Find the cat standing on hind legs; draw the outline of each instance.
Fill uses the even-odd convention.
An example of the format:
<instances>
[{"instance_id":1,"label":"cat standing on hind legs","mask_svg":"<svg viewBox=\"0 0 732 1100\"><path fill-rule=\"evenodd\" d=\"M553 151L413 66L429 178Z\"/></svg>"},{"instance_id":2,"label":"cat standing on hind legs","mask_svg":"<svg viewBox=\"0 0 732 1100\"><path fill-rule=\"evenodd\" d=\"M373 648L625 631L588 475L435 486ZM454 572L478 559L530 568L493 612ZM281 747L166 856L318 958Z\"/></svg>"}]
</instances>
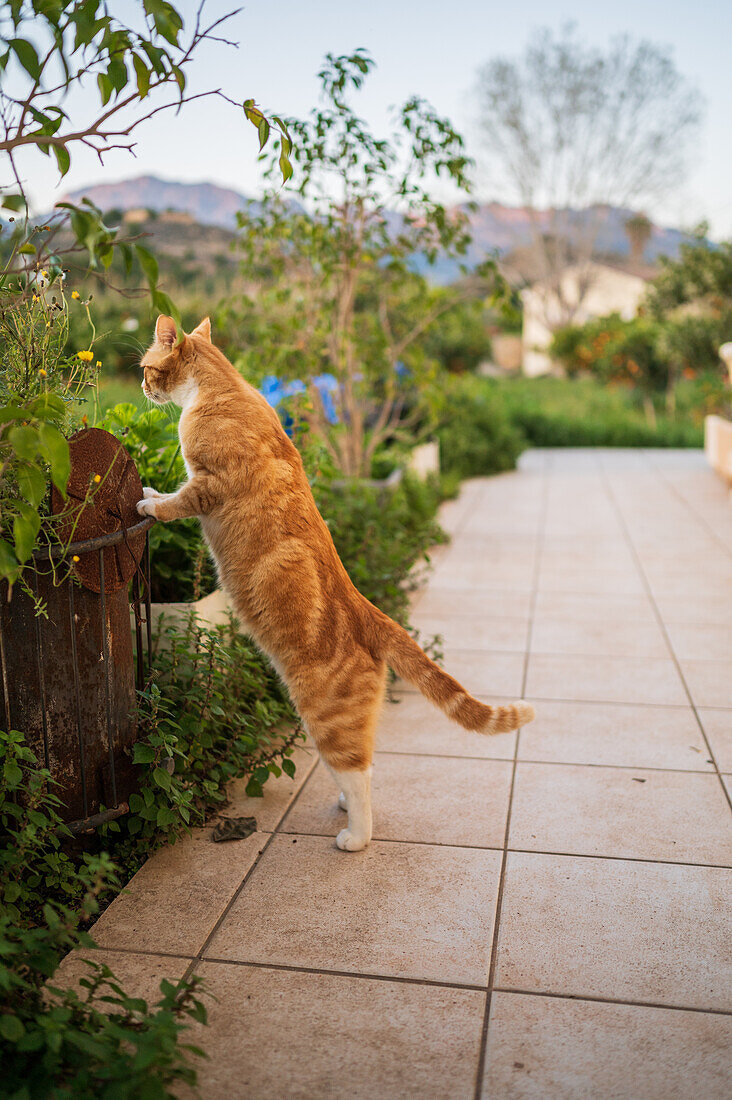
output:
<instances>
[{"instance_id":1,"label":"cat standing on hind legs","mask_svg":"<svg viewBox=\"0 0 732 1100\"><path fill-rule=\"evenodd\" d=\"M348 825L336 837L339 849L357 852L369 843L372 833L370 780L375 731L384 695L387 665L464 728L488 735L513 730L534 718L533 707L524 701L497 708L481 703L427 657L408 633L357 592L339 559L326 524L317 510L300 457L265 398L244 380L212 342L208 318L180 340L173 318L162 316L157 320L154 342L143 357L143 392L154 403L174 402L182 407L178 433L189 479L175 493L163 494L145 487L138 511L164 522L191 516L199 517L221 581L244 628L271 659L341 792L338 803L348 812Z\"/></svg>"}]
</instances>

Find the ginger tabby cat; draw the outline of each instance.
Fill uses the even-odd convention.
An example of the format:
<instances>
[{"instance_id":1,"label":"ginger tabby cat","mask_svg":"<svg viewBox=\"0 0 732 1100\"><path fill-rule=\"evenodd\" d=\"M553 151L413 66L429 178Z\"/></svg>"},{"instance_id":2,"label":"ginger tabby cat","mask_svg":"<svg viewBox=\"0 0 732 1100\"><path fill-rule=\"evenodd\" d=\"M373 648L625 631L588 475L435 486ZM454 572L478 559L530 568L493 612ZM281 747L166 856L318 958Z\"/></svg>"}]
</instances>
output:
<instances>
[{"instance_id":1,"label":"ginger tabby cat","mask_svg":"<svg viewBox=\"0 0 732 1100\"><path fill-rule=\"evenodd\" d=\"M488 735L512 730L534 718L533 708L525 702L495 707L482 704L428 658L407 632L363 597L352 584L338 556L326 524L317 510L298 451L286 434L275 411L212 343L208 318L180 342L173 319L162 315L157 321L154 342L142 359L144 395L157 404L171 401L183 408L178 429L189 480L171 495L146 488L137 510L164 522L198 515L225 588L242 626L272 660L321 755L341 790L339 805L348 812L348 825L336 836L340 850L361 851L371 840L370 776L375 730L384 696L387 664L464 728Z\"/></svg>"}]
</instances>

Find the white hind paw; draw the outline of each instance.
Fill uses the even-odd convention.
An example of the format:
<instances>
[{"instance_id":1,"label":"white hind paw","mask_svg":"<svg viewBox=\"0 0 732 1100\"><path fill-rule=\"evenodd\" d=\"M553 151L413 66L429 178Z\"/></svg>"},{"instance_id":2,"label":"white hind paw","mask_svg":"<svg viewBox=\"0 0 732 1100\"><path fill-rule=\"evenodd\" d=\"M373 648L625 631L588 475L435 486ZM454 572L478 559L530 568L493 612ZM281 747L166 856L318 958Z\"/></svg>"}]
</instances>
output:
<instances>
[{"instance_id":1,"label":"white hind paw","mask_svg":"<svg viewBox=\"0 0 732 1100\"><path fill-rule=\"evenodd\" d=\"M353 834L346 828L339 833L336 838L336 843L339 849L345 851L359 851L365 848L369 842L369 838L365 837L359 837Z\"/></svg>"},{"instance_id":2,"label":"white hind paw","mask_svg":"<svg viewBox=\"0 0 732 1100\"><path fill-rule=\"evenodd\" d=\"M340 792L338 800L338 805L341 810L347 811L347 804L346 797L344 792Z\"/></svg>"}]
</instances>

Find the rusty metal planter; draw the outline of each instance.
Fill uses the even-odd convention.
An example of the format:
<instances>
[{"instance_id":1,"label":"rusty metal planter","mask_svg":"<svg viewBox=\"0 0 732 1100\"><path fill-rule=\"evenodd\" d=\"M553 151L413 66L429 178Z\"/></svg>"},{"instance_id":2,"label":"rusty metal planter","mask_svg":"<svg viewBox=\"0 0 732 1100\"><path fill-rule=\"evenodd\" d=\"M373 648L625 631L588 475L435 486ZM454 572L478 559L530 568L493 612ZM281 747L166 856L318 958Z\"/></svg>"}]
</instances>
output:
<instances>
[{"instance_id":1,"label":"rusty metal planter","mask_svg":"<svg viewBox=\"0 0 732 1100\"><path fill-rule=\"evenodd\" d=\"M46 604L47 616L37 616L32 598L17 589L8 603L6 585L0 591L0 714L8 729L20 729L37 758L49 771L58 785L55 790L63 804L62 816L73 832L82 832L126 812L129 795L136 788L131 749L136 736L135 680L139 688L145 683L143 625L147 624L149 653L149 548L147 532L154 521L147 517L132 527L69 545L65 559L77 557L80 562L94 554L99 578L99 593L79 584L70 573L54 584L49 559L62 556L62 549L35 553L32 581L35 596ZM137 643L136 670L134 664L127 583L111 592L105 576L105 552L135 537L145 539L143 557L133 576L132 587Z\"/></svg>"}]
</instances>

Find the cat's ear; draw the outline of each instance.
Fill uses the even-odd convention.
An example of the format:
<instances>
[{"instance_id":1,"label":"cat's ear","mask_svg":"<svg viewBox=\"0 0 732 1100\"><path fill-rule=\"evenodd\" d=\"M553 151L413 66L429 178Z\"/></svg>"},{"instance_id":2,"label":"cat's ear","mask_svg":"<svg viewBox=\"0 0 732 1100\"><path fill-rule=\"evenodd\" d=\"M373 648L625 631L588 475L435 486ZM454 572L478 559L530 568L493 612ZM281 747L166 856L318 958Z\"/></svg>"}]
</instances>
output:
<instances>
[{"instance_id":1,"label":"cat's ear","mask_svg":"<svg viewBox=\"0 0 732 1100\"><path fill-rule=\"evenodd\" d=\"M211 343L211 327L210 318L206 316L193 331L191 335L199 336Z\"/></svg>"},{"instance_id":2,"label":"cat's ear","mask_svg":"<svg viewBox=\"0 0 732 1100\"><path fill-rule=\"evenodd\" d=\"M156 342L172 349L177 342L177 330L175 322L172 317L162 315L157 318L155 333Z\"/></svg>"}]
</instances>

